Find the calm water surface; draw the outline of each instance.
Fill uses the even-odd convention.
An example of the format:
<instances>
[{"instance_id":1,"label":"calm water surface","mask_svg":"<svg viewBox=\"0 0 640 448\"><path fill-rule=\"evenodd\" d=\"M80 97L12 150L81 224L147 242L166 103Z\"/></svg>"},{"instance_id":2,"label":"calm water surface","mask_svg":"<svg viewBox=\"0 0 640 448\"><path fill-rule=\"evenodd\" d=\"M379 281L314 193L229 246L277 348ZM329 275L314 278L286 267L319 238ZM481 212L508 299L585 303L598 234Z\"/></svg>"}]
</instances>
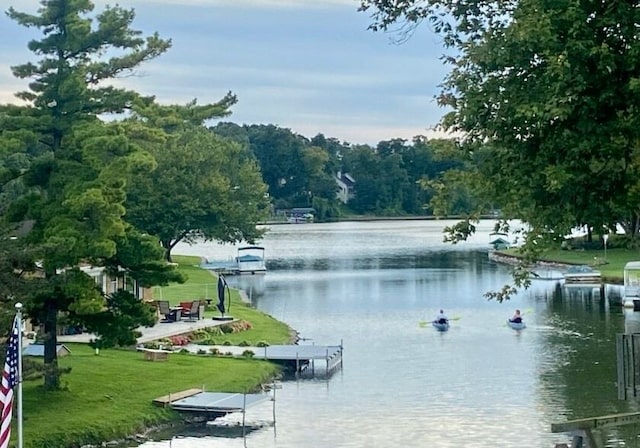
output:
<instances>
[{"instance_id":1,"label":"calm water surface","mask_svg":"<svg viewBox=\"0 0 640 448\"><path fill-rule=\"evenodd\" d=\"M276 425L250 431L244 439L235 431L213 426L142 444L142 448L255 447L461 447L492 448L506 445L548 448L568 440L565 435L550 434L551 422L635 410L631 403L618 401L615 382L615 333L625 332L625 311L593 298L591 289L566 289L556 282L539 281L505 305L485 300L482 294L510 282L509 268L489 261L486 253L492 222L483 223L473 240L454 246L442 242L442 228L448 221L381 222L287 225L273 226L262 240L269 270L266 275L228 278L230 283L245 288L255 306L289 324L303 336L321 345L344 344L344 368L329 380L305 380L284 382L276 401ZM193 246L179 246L175 252L224 260L235 255L236 247L205 243ZM418 322L431 319L442 306L450 317L458 318L447 333L439 333L430 327L422 328ZM247 410L247 422L257 427L272 421L272 405L267 403ZM609 436L608 446L636 446L635 427ZM519 333L507 327L505 322L516 307L524 310L528 328ZM627 312L627 326L635 316Z\"/></svg>"}]
</instances>

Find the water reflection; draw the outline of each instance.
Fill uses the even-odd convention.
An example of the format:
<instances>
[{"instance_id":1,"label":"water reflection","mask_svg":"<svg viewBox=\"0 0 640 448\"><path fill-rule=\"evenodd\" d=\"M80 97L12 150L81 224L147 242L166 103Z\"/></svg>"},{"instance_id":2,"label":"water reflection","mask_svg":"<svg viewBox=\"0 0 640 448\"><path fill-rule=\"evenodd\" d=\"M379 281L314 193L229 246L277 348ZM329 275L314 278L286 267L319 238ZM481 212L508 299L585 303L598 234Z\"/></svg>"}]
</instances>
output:
<instances>
[{"instance_id":1,"label":"water reflection","mask_svg":"<svg viewBox=\"0 0 640 448\"><path fill-rule=\"evenodd\" d=\"M482 223L481 232L473 241L454 247L442 243L441 228L449 222L349 223L274 227L261 243L265 248L268 272L264 277L236 278L236 282L264 281L263 285L253 285L252 304L284 321L318 344L344 343L344 369L329 381L303 381L285 382L277 397L277 437L268 429L253 431L243 443L251 447L365 447L374 446L492 447L518 443L524 446L547 448L569 437L550 433L551 422L633 410L637 405L617 400L615 365L615 334L629 329L633 319L625 319L627 312L601 299L599 291L566 288L560 281L535 280L531 289L515 296L510 303L501 304L484 299L483 294L510 282L510 268L489 261L485 252L492 223ZM174 439L172 447L241 446L237 440L206 436L201 438ZM457 319L446 334L418 325L422 319L430 320L440 307ZM625 428L609 435L609 446L626 446L634 440L634 428ZM225 247L204 244L181 248L181 252L200 255L223 254ZM517 332L505 324L515 307L524 310L527 329ZM268 418L270 409L257 410L257 419Z\"/></svg>"}]
</instances>

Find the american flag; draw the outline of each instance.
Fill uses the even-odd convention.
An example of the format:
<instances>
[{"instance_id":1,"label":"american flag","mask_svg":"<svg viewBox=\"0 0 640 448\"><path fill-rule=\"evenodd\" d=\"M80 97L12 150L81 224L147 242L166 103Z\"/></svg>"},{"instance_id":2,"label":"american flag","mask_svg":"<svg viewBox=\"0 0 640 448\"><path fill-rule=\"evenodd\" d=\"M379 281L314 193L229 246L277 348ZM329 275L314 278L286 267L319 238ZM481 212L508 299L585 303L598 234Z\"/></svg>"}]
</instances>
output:
<instances>
[{"instance_id":1,"label":"american flag","mask_svg":"<svg viewBox=\"0 0 640 448\"><path fill-rule=\"evenodd\" d=\"M10 335L0 389L0 404L2 411L0 422L0 448L8 448L10 439L13 401L13 390L18 382L18 376L19 334L18 336L19 328L17 316L14 320L11 335Z\"/></svg>"}]
</instances>

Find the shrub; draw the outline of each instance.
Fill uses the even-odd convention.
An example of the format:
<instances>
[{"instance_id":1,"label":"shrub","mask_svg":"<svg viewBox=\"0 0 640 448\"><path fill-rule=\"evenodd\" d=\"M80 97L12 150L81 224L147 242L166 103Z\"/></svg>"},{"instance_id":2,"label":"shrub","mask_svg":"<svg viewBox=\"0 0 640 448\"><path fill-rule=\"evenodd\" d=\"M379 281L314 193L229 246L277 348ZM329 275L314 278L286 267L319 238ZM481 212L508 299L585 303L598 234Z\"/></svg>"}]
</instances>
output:
<instances>
[{"instance_id":1,"label":"shrub","mask_svg":"<svg viewBox=\"0 0 640 448\"><path fill-rule=\"evenodd\" d=\"M243 350L242 356L245 358L252 358L254 356L254 352L250 350L245 350L244 352Z\"/></svg>"},{"instance_id":2,"label":"shrub","mask_svg":"<svg viewBox=\"0 0 640 448\"><path fill-rule=\"evenodd\" d=\"M237 345L244 347L250 346L251 345L248 341L244 340L242 341Z\"/></svg>"},{"instance_id":3,"label":"shrub","mask_svg":"<svg viewBox=\"0 0 640 448\"><path fill-rule=\"evenodd\" d=\"M170 343L175 346L182 346L187 345L190 341L190 339L188 335L176 335L169 337L169 339Z\"/></svg>"},{"instance_id":4,"label":"shrub","mask_svg":"<svg viewBox=\"0 0 640 448\"><path fill-rule=\"evenodd\" d=\"M226 346L230 346L232 345L231 341L227 340L225 340L222 345Z\"/></svg>"},{"instance_id":5,"label":"shrub","mask_svg":"<svg viewBox=\"0 0 640 448\"><path fill-rule=\"evenodd\" d=\"M258 347L268 347L270 344L266 341L260 341L256 344L257 346Z\"/></svg>"},{"instance_id":6,"label":"shrub","mask_svg":"<svg viewBox=\"0 0 640 448\"><path fill-rule=\"evenodd\" d=\"M219 326L220 330L226 334L233 333L237 333L249 330L254 327L252 327L251 323L245 320L240 320L232 322Z\"/></svg>"},{"instance_id":7,"label":"shrub","mask_svg":"<svg viewBox=\"0 0 640 448\"><path fill-rule=\"evenodd\" d=\"M209 352L213 355L219 355L221 353L219 349L217 347L213 347L209 349Z\"/></svg>"}]
</instances>

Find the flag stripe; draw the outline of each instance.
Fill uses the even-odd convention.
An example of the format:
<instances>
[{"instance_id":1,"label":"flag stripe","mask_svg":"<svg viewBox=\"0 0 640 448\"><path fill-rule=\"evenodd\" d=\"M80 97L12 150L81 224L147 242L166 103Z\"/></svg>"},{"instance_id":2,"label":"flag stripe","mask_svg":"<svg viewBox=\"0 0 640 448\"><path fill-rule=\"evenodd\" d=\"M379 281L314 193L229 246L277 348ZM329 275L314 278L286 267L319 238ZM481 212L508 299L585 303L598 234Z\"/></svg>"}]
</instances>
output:
<instances>
[{"instance_id":1,"label":"flag stripe","mask_svg":"<svg viewBox=\"0 0 640 448\"><path fill-rule=\"evenodd\" d=\"M2 381L0 387L0 405L2 409L0 416L0 448L8 448L10 439L13 402L13 390L18 382L18 371L19 323L17 317L14 320L11 334L9 339L5 363L2 375Z\"/></svg>"}]
</instances>

